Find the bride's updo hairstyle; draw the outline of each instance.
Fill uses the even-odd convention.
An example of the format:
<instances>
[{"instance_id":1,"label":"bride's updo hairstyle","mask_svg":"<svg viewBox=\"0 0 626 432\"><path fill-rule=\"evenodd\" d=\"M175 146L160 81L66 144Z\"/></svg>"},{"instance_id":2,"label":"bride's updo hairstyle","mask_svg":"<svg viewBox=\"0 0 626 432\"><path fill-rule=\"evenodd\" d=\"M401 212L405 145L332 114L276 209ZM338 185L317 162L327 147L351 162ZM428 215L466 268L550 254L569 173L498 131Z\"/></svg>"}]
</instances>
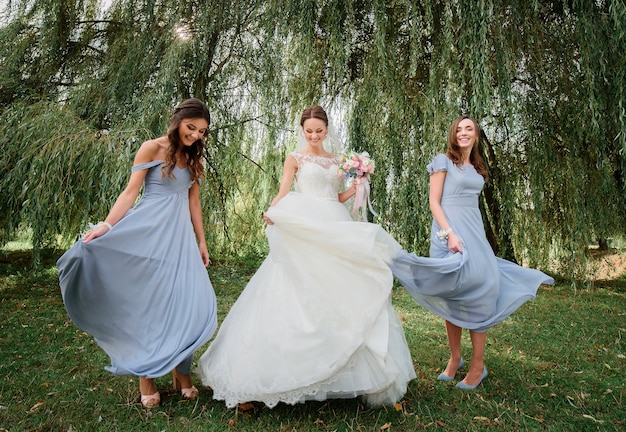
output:
<instances>
[{"instance_id":1,"label":"bride's updo hairstyle","mask_svg":"<svg viewBox=\"0 0 626 432\"><path fill-rule=\"evenodd\" d=\"M300 121L300 125L303 127L305 121L312 118L322 120L327 127L329 124L327 115L325 111L321 106L317 105L305 108L303 112Z\"/></svg>"},{"instance_id":2,"label":"bride's updo hairstyle","mask_svg":"<svg viewBox=\"0 0 626 432\"><path fill-rule=\"evenodd\" d=\"M306 147L307 143L303 132L304 122L309 119L317 119L323 121L327 128L326 137L323 142L323 146L326 151L332 154L340 153L344 150L344 145L335 132L333 127L330 123L326 112L319 104L305 108L301 116L300 123L301 128L300 133L297 134L297 143L296 150L300 151Z\"/></svg>"},{"instance_id":3,"label":"bride's updo hairstyle","mask_svg":"<svg viewBox=\"0 0 626 432\"><path fill-rule=\"evenodd\" d=\"M205 104L201 101L195 98L191 98L183 101L175 108L171 118L167 133L170 145L167 151L166 158L162 171L164 176L173 177L173 171L176 164L176 152L180 146L179 127L183 119L205 119L210 126L210 114ZM190 146L183 146L183 153L186 158L188 168L193 181L204 177L204 172L202 162L202 156L206 139L207 131L203 136L197 140Z\"/></svg>"}]
</instances>

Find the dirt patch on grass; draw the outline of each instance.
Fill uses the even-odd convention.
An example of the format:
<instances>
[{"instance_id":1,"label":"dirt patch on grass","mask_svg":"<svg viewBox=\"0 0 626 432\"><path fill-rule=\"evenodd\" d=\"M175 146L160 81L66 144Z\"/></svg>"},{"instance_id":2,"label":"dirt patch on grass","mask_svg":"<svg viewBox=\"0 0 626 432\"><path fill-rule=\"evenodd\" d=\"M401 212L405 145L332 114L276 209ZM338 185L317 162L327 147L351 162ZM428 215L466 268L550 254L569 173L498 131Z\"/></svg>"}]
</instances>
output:
<instances>
[{"instance_id":1,"label":"dirt patch on grass","mask_svg":"<svg viewBox=\"0 0 626 432\"><path fill-rule=\"evenodd\" d=\"M593 259L589 271L592 280L613 280L626 277L626 253L620 250L611 249L607 251L592 250L591 255Z\"/></svg>"}]
</instances>

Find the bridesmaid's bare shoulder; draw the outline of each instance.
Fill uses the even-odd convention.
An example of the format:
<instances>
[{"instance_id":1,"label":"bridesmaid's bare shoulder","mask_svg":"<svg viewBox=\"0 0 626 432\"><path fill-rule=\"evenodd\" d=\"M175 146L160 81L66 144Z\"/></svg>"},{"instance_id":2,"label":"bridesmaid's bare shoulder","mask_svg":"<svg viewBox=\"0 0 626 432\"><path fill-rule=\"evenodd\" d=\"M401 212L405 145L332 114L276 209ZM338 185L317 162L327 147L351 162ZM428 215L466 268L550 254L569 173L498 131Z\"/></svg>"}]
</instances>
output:
<instances>
[{"instance_id":1,"label":"bridesmaid's bare shoulder","mask_svg":"<svg viewBox=\"0 0 626 432\"><path fill-rule=\"evenodd\" d=\"M165 160L166 151L169 146L169 141L166 135L158 138L145 141L140 147L136 155L135 160L135 164L150 162L157 160Z\"/></svg>"}]
</instances>

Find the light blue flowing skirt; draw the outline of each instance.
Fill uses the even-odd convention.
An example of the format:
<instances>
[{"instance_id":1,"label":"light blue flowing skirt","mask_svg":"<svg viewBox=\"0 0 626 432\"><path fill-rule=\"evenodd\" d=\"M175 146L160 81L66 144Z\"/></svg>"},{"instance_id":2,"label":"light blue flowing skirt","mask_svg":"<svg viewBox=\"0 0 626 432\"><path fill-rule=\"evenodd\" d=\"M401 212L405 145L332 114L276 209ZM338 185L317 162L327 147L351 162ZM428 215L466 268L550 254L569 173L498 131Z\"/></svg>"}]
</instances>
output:
<instances>
[{"instance_id":1,"label":"light blue flowing skirt","mask_svg":"<svg viewBox=\"0 0 626 432\"><path fill-rule=\"evenodd\" d=\"M199 253L190 217L188 198L189 179L187 170L176 169L176 180L163 180L157 162L134 169L151 168L146 178L146 190L140 202L132 209L106 234L84 245L81 239L58 260L59 278L64 304L71 319L79 328L93 336L98 344L110 357L112 364L105 369L117 375L131 374L139 376L158 377L168 373L179 364L190 359L195 351L210 339L217 326L215 294Z\"/></svg>"},{"instance_id":2,"label":"light blue flowing skirt","mask_svg":"<svg viewBox=\"0 0 626 432\"><path fill-rule=\"evenodd\" d=\"M539 270L523 267L509 261L496 257L486 238L481 215L475 197L451 197L443 201L444 211L449 222L462 241L463 253L452 253L444 242L437 237L436 233L442 229L434 220L431 231L430 257L421 257L406 251L400 252L394 259L391 266L394 275L414 299L425 308L460 327L483 333L493 326L503 321L527 301L535 298L540 284L554 284L554 279Z\"/></svg>"}]
</instances>

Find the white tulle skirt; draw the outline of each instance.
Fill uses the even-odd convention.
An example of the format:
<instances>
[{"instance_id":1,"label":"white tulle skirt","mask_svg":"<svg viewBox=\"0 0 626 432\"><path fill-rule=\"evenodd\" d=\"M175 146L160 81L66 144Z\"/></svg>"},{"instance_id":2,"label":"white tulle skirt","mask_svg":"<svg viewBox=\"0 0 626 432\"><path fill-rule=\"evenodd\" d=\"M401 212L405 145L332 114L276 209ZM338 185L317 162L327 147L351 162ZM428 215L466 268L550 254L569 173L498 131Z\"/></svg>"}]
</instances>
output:
<instances>
[{"instance_id":1,"label":"white tulle skirt","mask_svg":"<svg viewBox=\"0 0 626 432\"><path fill-rule=\"evenodd\" d=\"M390 303L393 276L387 264L401 250L396 241L377 225L363 222L353 222L345 206L335 201L309 198L299 193L290 193L266 213L276 223L267 229L270 253L233 306L207 351L201 357L197 371L204 385L212 387L214 399L223 400L229 408L244 402L259 401L271 408L280 402L292 404L309 400L363 396L371 406L393 404L405 395L408 382L415 377L412 361L400 322Z\"/></svg>"}]
</instances>

